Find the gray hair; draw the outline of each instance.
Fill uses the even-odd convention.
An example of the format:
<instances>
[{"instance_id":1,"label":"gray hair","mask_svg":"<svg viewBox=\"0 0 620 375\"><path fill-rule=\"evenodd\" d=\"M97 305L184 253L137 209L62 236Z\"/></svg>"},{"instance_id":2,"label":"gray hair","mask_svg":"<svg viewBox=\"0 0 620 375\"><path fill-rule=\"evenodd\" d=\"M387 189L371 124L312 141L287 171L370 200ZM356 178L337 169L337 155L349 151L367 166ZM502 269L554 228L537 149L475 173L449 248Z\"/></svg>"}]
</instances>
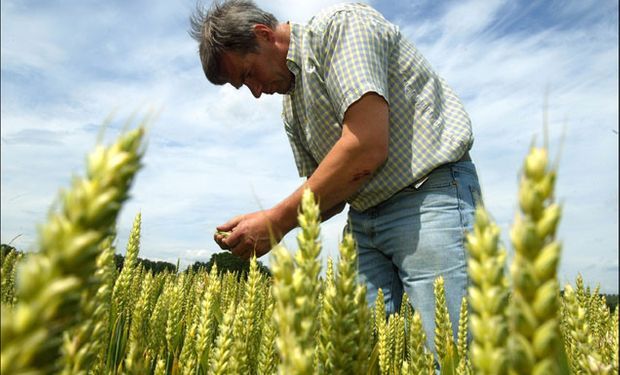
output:
<instances>
[{"instance_id":1,"label":"gray hair","mask_svg":"<svg viewBox=\"0 0 620 375\"><path fill-rule=\"evenodd\" d=\"M190 17L191 28L189 32L194 39L199 42L199 53L203 70L207 79L213 84L220 85L227 83L226 77L222 76L220 61L223 52L236 52L244 55L258 50L258 44L254 30L255 24L263 24L275 29L278 23L277 19L271 14L260 9L250 0L225 0L221 2L215 0L207 12L202 5L197 5L195 12Z\"/></svg>"}]
</instances>

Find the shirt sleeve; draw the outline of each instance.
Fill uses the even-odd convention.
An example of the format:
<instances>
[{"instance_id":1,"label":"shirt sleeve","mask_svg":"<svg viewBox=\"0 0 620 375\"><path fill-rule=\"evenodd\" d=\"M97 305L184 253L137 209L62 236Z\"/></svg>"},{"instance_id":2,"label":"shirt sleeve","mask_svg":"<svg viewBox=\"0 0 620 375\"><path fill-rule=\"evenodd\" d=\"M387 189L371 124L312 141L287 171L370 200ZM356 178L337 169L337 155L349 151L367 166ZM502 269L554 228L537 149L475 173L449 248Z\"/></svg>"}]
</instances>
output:
<instances>
[{"instance_id":1,"label":"shirt sleeve","mask_svg":"<svg viewBox=\"0 0 620 375\"><path fill-rule=\"evenodd\" d=\"M294 157L297 169L300 177L308 177L315 171L318 166L318 164L310 154L304 147L298 134L299 129L295 127L287 121L284 120L285 131L289 140Z\"/></svg>"},{"instance_id":2,"label":"shirt sleeve","mask_svg":"<svg viewBox=\"0 0 620 375\"><path fill-rule=\"evenodd\" d=\"M329 95L340 122L344 122L344 116L350 105L358 100L365 94L369 92L374 92L380 95L389 103L388 90L388 60L395 33L394 26L385 20L379 13L368 7L360 6L356 9L343 10L334 14L326 26L323 42L325 51L323 64L325 83Z\"/></svg>"}]
</instances>

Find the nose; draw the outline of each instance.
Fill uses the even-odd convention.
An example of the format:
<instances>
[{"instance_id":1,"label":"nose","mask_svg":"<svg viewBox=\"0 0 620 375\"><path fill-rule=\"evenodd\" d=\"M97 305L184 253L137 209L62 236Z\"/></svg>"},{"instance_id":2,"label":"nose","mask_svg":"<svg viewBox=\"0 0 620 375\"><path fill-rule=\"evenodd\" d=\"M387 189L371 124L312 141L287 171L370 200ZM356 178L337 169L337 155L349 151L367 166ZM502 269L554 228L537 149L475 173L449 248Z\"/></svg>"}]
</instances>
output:
<instances>
[{"instance_id":1,"label":"nose","mask_svg":"<svg viewBox=\"0 0 620 375\"><path fill-rule=\"evenodd\" d=\"M248 80L245 83L245 84L251 92L255 98L260 98L262 91L260 85L259 85L255 82Z\"/></svg>"}]
</instances>

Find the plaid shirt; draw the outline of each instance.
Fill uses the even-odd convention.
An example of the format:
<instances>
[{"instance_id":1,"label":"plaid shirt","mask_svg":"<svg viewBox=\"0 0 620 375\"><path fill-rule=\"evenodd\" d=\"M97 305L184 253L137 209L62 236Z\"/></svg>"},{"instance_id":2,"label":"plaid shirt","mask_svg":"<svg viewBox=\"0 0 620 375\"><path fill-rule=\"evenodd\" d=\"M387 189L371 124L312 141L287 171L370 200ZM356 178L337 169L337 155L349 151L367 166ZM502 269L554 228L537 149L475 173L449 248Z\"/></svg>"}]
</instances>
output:
<instances>
[{"instance_id":1,"label":"plaid shirt","mask_svg":"<svg viewBox=\"0 0 620 375\"><path fill-rule=\"evenodd\" d=\"M313 18L304 26L292 23L287 62L288 67L295 76L294 86L284 98L282 115L300 176L310 176L340 137L345 113L349 106L370 91L380 95L389 103L389 147L387 160L348 202L354 209L361 211L381 203L399 191L421 179L437 166L457 160L471 147L473 140L470 119L460 100L444 80L437 75L415 46L401 35L398 28L369 6L361 4L345 4L326 9Z\"/></svg>"}]
</instances>

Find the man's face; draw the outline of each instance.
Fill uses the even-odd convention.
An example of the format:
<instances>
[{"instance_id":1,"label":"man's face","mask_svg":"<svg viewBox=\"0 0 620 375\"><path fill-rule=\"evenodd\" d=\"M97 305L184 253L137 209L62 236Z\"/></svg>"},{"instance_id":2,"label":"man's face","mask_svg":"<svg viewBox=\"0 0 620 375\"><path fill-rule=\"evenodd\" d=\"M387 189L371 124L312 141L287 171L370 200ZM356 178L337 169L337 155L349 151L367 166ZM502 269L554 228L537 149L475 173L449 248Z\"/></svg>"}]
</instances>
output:
<instances>
[{"instance_id":1,"label":"man's face","mask_svg":"<svg viewBox=\"0 0 620 375\"><path fill-rule=\"evenodd\" d=\"M263 94L272 94L274 93L285 94L289 91L292 81L292 74L286 65L286 57L282 58L282 51L278 51L277 47L269 41L258 37L259 49L256 53L247 53L245 56L235 52L224 52L221 62L224 74L228 79L229 83L238 89L243 85L247 86L254 96L258 98Z\"/></svg>"}]
</instances>

